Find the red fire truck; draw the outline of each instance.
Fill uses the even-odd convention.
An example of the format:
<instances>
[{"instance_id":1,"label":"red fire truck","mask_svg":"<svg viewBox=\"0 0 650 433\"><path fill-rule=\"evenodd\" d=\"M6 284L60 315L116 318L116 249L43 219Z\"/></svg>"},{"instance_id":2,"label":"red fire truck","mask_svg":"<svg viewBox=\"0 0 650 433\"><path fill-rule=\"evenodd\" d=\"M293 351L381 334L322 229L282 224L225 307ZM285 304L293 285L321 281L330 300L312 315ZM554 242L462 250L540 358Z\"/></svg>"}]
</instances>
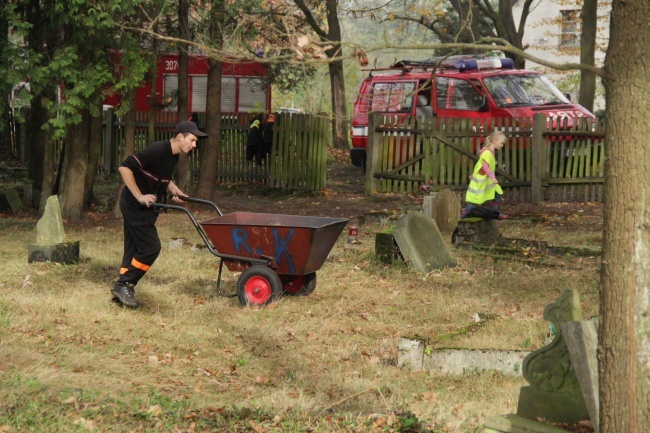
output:
<instances>
[{"instance_id":1,"label":"red fire truck","mask_svg":"<svg viewBox=\"0 0 650 433\"><path fill-rule=\"evenodd\" d=\"M574 117L595 117L588 110L578 104L574 104L553 85L547 78L538 72L530 70L515 70L513 61L503 56L491 57L461 55L444 58L434 58L423 61L401 61L385 69L372 69L361 84L355 104L351 128L352 147L350 153L352 163L357 166L365 167L368 129L368 113L374 112L393 117L418 116L430 116L478 119L482 118L529 117L541 112L554 121L562 119L569 128Z\"/></svg>"},{"instance_id":2,"label":"red fire truck","mask_svg":"<svg viewBox=\"0 0 650 433\"><path fill-rule=\"evenodd\" d=\"M222 62L222 97L221 108L223 113L269 112L271 108L271 88L268 81L266 66L256 62L234 62ZM156 103L160 109L170 111L177 111L178 68L179 64L177 54L160 55L157 62L158 69L156 84ZM207 57L197 56L190 56L188 68L189 76L189 112L205 112L206 106L208 64ZM136 111L150 111L151 84L146 82L137 90L135 107ZM105 99L105 104L115 106L120 102L116 95Z\"/></svg>"}]
</instances>

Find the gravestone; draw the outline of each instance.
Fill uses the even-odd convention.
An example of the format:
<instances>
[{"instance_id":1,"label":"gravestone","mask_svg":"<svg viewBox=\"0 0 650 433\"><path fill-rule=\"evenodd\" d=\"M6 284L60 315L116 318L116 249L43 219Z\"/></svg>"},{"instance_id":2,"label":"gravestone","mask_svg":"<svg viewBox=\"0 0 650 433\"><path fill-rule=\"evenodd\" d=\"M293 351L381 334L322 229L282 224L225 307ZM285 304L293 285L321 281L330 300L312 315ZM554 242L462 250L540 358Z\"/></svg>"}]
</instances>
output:
<instances>
[{"instance_id":1,"label":"gravestone","mask_svg":"<svg viewBox=\"0 0 650 433\"><path fill-rule=\"evenodd\" d=\"M9 189L5 191L5 197L11 209L12 213L17 213L25 209L23 202L18 193L15 189Z\"/></svg>"},{"instance_id":2,"label":"gravestone","mask_svg":"<svg viewBox=\"0 0 650 433\"><path fill-rule=\"evenodd\" d=\"M474 217L468 217L458 221L458 225L452 235L452 244L456 246L463 244L487 246L496 245L501 239L501 235L496 220L490 220Z\"/></svg>"},{"instance_id":3,"label":"gravestone","mask_svg":"<svg viewBox=\"0 0 650 433\"><path fill-rule=\"evenodd\" d=\"M36 243L28 245L28 263L39 262L53 262L67 264L75 263L79 261L79 241L66 241L64 229L57 195L52 195L47 200L44 213L37 223L37 234Z\"/></svg>"},{"instance_id":4,"label":"gravestone","mask_svg":"<svg viewBox=\"0 0 650 433\"><path fill-rule=\"evenodd\" d=\"M531 353L524 359L523 368L523 375L530 385L521 387L517 411L517 415L531 419L543 418L551 422L562 422L573 423L590 418L571 359L565 338L561 329L564 323L582 320L578 292L574 290L567 290L554 302L546 306L543 317L554 325L556 332L551 343Z\"/></svg>"},{"instance_id":5,"label":"gravestone","mask_svg":"<svg viewBox=\"0 0 650 433\"><path fill-rule=\"evenodd\" d=\"M562 331L568 347L571 360L575 370L590 417L595 432L598 433L599 429L599 386L597 352L598 336L598 325L596 320L588 320L590 321L569 322L562 324Z\"/></svg>"},{"instance_id":6,"label":"gravestone","mask_svg":"<svg viewBox=\"0 0 650 433\"><path fill-rule=\"evenodd\" d=\"M441 233L451 234L458 224L461 206L457 194L446 188L437 192L433 192L423 197L423 211L426 216L435 220L435 221Z\"/></svg>"},{"instance_id":7,"label":"gravestone","mask_svg":"<svg viewBox=\"0 0 650 433\"><path fill-rule=\"evenodd\" d=\"M398 248L393 235L395 227L391 227L375 233L375 253L378 260L384 263L391 264L397 262L399 259L399 248Z\"/></svg>"},{"instance_id":8,"label":"gravestone","mask_svg":"<svg viewBox=\"0 0 650 433\"><path fill-rule=\"evenodd\" d=\"M423 273L427 273L447 267L454 267L456 264L434 220L427 217L421 212L411 212L398 219L393 235L402 256L409 266Z\"/></svg>"}]
</instances>

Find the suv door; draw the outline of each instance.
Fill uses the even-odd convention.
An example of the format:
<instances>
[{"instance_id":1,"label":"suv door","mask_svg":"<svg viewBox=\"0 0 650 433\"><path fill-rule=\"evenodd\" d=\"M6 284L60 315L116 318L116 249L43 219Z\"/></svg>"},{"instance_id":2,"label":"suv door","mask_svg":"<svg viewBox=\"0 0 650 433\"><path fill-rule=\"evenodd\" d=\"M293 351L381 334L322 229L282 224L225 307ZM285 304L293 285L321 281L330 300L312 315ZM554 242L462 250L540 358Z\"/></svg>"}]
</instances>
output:
<instances>
[{"instance_id":1,"label":"suv door","mask_svg":"<svg viewBox=\"0 0 650 433\"><path fill-rule=\"evenodd\" d=\"M447 77L436 77L435 96L434 94L436 116L440 117L481 118L491 117L491 114L484 104L486 99L469 80Z\"/></svg>"}]
</instances>

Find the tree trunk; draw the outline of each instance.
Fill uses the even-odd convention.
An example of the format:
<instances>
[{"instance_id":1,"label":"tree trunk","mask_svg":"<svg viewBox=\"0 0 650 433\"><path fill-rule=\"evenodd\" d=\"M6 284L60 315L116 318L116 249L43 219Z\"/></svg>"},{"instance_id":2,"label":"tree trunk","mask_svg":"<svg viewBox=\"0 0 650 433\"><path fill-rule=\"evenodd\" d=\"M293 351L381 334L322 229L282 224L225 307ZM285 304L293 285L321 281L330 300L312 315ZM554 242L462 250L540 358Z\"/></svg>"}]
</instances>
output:
<instances>
[{"instance_id":1,"label":"tree trunk","mask_svg":"<svg viewBox=\"0 0 650 433\"><path fill-rule=\"evenodd\" d=\"M8 80L2 80L0 87L0 157L4 158L12 153L12 148L9 131L10 121L10 117L9 94L12 89L12 83ZM7 5L0 9L0 47L8 47L9 23L7 16ZM6 48L0 51L0 62L4 65L8 64L8 60L4 58L10 53Z\"/></svg>"},{"instance_id":2,"label":"tree trunk","mask_svg":"<svg viewBox=\"0 0 650 433\"><path fill-rule=\"evenodd\" d=\"M155 135L155 115L158 102L156 98L157 92L156 94L158 70L157 56L152 57L152 66L150 82L151 89L149 97L150 103L150 107L148 115L148 143L152 143L156 140ZM153 45L153 52L157 54L158 40L154 38Z\"/></svg>"},{"instance_id":3,"label":"tree trunk","mask_svg":"<svg viewBox=\"0 0 650 433\"><path fill-rule=\"evenodd\" d=\"M102 107L102 102L100 99L99 104L99 114L95 116L90 117L89 122L89 142L88 165L84 189L84 210L90 210L92 205L97 204L97 200L94 194L94 184L96 177L98 163L100 159L102 148L103 116Z\"/></svg>"},{"instance_id":4,"label":"tree trunk","mask_svg":"<svg viewBox=\"0 0 650 433\"><path fill-rule=\"evenodd\" d=\"M77 125L70 127L66 138L66 146L63 167L61 190L59 195L62 218L73 224L81 223L83 219L83 211L84 189L89 151L89 132L90 116L88 110L84 110L82 114L82 121Z\"/></svg>"},{"instance_id":5,"label":"tree trunk","mask_svg":"<svg viewBox=\"0 0 650 433\"><path fill-rule=\"evenodd\" d=\"M582 11L582 20L580 45L580 61L582 64L595 65L595 48L597 28L597 16L598 4L597 0L584 0ZM578 103L590 111L593 111L594 100L596 87L596 76L593 72L581 70L581 77Z\"/></svg>"},{"instance_id":6,"label":"tree trunk","mask_svg":"<svg viewBox=\"0 0 650 433\"><path fill-rule=\"evenodd\" d=\"M512 6L513 2L509 0L499 0L499 15L505 30L505 34L500 36L508 40L511 44L520 49L523 49L522 39L517 31L512 12ZM513 55L514 65L515 69L523 69L525 66L525 59L521 56Z\"/></svg>"},{"instance_id":7,"label":"tree trunk","mask_svg":"<svg viewBox=\"0 0 650 433\"><path fill-rule=\"evenodd\" d=\"M188 78L189 80L188 67L188 59L187 44L179 44L178 49L179 60L178 79L178 119L179 121L188 119L189 115ZM188 193L191 182L191 176L190 161L188 155L181 153L176 168L176 181L177 185L183 192ZM185 40L189 38L189 24L188 20L189 10L189 5L188 0L178 0L179 26L179 38Z\"/></svg>"},{"instance_id":8,"label":"tree trunk","mask_svg":"<svg viewBox=\"0 0 650 433\"><path fill-rule=\"evenodd\" d=\"M650 171L647 166L650 159L650 121L650 81L647 74L650 69L650 3L646 0L614 0L612 8L609 45L605 64L607 97L606 120L606 155L605 210L599 321L599 331L600 431L604 433L616 432L635 433L647 432L650 424L650 244Z\"/></svg>"},{"instance_id":9,"label":"tree trunk","mask_svg":"<svg viewBox=\"0 0 650 433\"><path fill-rule=\"evenodd\" d=\"M135 137L136 117L134 105L135 105L136 89L133 89L128 96L128 102L130 110L126 112L124 116L125 128L124 132L125 136L124 146L122 150L122 154L118 157L120 163L129 156L135 154ZM119 204L119 198L123 189L125 186L123 182L120 182L116 196L115 208L113 214L116 219L121 219L122 217L121 210Z\"/></svg>"},{"instance_id":10,"label":"tree trunk","mask_svg":"<svg viewBox=\"0 0 650 433\"><path fill-rule=\"evenodd\" d=\"M193 195L198 198L212 200L217 177L218 161L218 151L221 144L221 95L222 91L221 87L222 65L220 61L209 60L209 66L207 88L207 96L206 119L213 119L206 123L206 131L208 137L199 141L200 153L200 169L197 183Z\"/></svg>"},{"instance_id":11,"label":"tree trunk","mask_svg":"<svg viewBox=\"0 0 650 433\"><path fill-rule=\"evenodd\" d=\"M222 63L214 59L208 59L208 73L206 110L206 131L208 137L199 141L200 157L200 168L198 181L193 194L196 197L212 201L217 177L218 161L218 153L221 143L221 127ZM225 1L215 1L210 16L210 38L217 48L221 48L223 43L222 22L224 16Z\"/></svg>"},{"instance_id":12,"label":"tree trunk","mask_svg":"<svg viewBox=\"0 0 650 433\"><path fill-rule=\"evenodd\" d=\"M33 181L33 187L40 190L40 202L38 205L39 213L44 212L46 201L53 193L55 178L55 143L49 131L43 128L50 118L50 113L43 107L42 100L53 98L54 92L52 88L47 88L41 94L37 94L32 102L31 119L30 127L31 126L33 141L33 152L30 158L30 177Z\"/></svg>"},{"instance_id":13,"label":"tree trunk","mask_svg":"<svg viewBox=\"0 0 650 433\"><path fill-rule=\"evenodd\" d=\"M345 80L342 60L336 60L328 64L329 68L332 100L333 124L333 147L340 149L349 149L348 135L349 133L346 108L345 93ZM338 16L338 0L326 0L326 6L328 29L327 39L335 46L326 52L329 57L335 59L342 56L341 35L340 23Z\"/></svg>"}]
</instances>

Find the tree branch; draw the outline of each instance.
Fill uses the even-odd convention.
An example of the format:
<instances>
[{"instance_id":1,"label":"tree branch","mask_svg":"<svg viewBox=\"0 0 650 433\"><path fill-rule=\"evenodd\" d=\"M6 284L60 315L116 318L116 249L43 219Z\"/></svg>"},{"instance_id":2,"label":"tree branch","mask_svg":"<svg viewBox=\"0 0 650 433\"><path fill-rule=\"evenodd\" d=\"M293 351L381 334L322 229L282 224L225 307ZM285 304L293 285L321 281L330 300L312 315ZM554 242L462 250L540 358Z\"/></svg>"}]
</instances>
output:
<instances>
[{"instance_id":1,"label":"tree branch","mask_svg":"<svg viewBox=\"0 0 650 433\"><path fill-rule=\"evenodd\" d=\"M313 30L321 39L326 40L328 37L327 33L322 29L309 9L303 0L292 0L304 14L307 22Z\"/></svg>"}]
</instances>

